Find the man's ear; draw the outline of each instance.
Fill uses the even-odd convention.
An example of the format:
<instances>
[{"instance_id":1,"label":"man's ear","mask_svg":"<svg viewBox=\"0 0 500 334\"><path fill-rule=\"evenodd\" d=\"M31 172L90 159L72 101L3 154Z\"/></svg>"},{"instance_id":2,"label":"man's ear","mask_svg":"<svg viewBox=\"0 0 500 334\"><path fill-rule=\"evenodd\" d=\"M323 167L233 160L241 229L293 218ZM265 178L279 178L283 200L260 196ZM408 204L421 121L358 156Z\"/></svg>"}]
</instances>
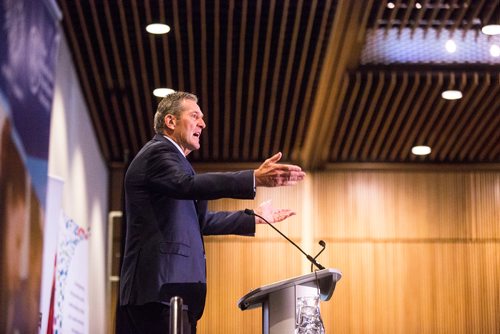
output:
<instances>
[{"instance_id":1,"label":"man's ear","mask_svg":"<svg viewBox=\"0 0 500 334\"><path fill-rule=\"evenodd\" d=\"M171 114L167 114L164 119L164 120L166 127L172 130L174 130L176 123L176 118L175 116Z\"/></svg>"}]
</instances>

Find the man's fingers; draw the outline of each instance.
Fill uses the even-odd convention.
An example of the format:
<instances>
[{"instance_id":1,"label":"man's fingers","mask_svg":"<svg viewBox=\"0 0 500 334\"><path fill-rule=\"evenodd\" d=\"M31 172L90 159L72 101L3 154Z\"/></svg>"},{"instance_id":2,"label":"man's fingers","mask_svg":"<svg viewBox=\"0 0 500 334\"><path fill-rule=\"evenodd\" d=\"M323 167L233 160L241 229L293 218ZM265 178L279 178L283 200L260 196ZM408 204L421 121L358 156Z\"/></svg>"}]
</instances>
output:
<instances>
[{"instance_id":1,"label":"man's fingers","mask_svg":"<svg viewBox=\"0 0 500 334\"><path fill-rule=\"evenodd\" d=\"M299 181L304 179L305 175L305 173L301 171L290 171L288 172L279 174L276 178L281 179L285 181Z\"/></svg>"},{"instance_id":2,"label":"man's fingers","mask_svg":"<svg viewBox=\"0 0 500 334\"><path fill-rule=\"evenodd\" d=\"M305 178L305 173L301 171L293 171L291 172L287 171L285 172L281 172L274 175L268 177L266 182L262 185L269 187L283 186L294 185L301 181Z\"/></svg>"},{"instance_id":3,"label":"man's fingers","mask_svg":"<svg viewBox=\"0 0 500 334\"><path fill-rule=\"evenodd\" d=\"M279 165L275 165L274 168L275 170L290 171L302 171L301 167L296 165L286 164L277 164Z\"/></svg>"},{"instance_id":4,"label":"man's fingers","mask_svg":"<svg viewBox=\"0 0 500 334\"><path fill-rule=\"evenodd\" d=\"M279 177L288 178L304 178L306 173L299 169L279 168L281 169L276 169L275 168L274 173L270 174L275 176L273 177L281 178Z\"/></svg>"},{"instance_id":5,"label":"man's fingers","mask_svg":"<svg viewBox=\"0 0 500 334\"><path fill-rule=\"evenodd\" d=\"M278 213L285 218L289 218L288 217L296 215L296 213L294 211L290 210L282 210Z\"/></svg>"},{"instance_id":6,"label":"man's fingers","mask_svg":"<svg viewBox=\"0 0 500 334\"><path fill-rule=\"evenodd\" d=\"M264 161L265 164L269 164L278 162L281 158L283 153L279 152Z\"/></svg>"},{"instance_id":7,"label":"man's fingers","mask_svg":"<svg viewBox=\"0 0 500 334\"><path fill-rule=\"evenodd\" d=\"M273 213L273 217L275 222L279 222L284 220L296 214L294 211L286 209L281 209L283 210L278 210Z\"/></svg>"}]
</instances>

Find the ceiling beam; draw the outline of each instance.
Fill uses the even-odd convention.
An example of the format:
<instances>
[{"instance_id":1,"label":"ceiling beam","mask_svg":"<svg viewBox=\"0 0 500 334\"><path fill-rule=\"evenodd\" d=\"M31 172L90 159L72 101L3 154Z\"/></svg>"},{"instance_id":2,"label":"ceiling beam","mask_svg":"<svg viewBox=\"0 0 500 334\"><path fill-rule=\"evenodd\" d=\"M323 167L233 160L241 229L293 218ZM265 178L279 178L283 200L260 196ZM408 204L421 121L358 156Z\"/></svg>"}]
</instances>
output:
<instances>
[{"instance_id":1,"label":"ceiling beam","mask_svg":"<svg viewBox=\"0 0 500 334\"><path fill-rule=\"evenodd\" d=\"M320 169L326 162L329 153L327 147L328 138L335 126L338 113L336 107L344 75L348 65L352 66L351 59L353 52L356 52L356 48L361 49L366 29L366 18L363 14L371 9L372 1L367 2L359 0L353 1L339 1L336 9L331 36L329 40L315 98L307 127L304 142L299 152L295 152L294 160L299 160L302 166L307 170Z\"/></svg>"}]
</instances>

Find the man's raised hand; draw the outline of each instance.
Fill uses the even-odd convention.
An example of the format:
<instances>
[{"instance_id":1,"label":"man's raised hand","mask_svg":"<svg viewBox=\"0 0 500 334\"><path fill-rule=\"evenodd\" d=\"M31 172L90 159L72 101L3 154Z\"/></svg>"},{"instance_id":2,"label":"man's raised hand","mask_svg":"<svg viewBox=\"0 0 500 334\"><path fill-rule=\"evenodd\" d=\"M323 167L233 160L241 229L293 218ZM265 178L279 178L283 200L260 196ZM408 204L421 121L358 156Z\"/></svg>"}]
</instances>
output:
<instances>
[{"instance_id":1,"label":"man's raised hand","mask_svg":"<svg viewBox=\"0 0 500 334\"><path fill-rule=\"evenodd\" d=\"M282 164L278 163L282 156L282 152L279 152L267 159L254 171L256 186L259 187L273 187L294 185L303 180L305 176L305 172L303 172L300 166L288 164Z\"/></svg>"}]
</instances>

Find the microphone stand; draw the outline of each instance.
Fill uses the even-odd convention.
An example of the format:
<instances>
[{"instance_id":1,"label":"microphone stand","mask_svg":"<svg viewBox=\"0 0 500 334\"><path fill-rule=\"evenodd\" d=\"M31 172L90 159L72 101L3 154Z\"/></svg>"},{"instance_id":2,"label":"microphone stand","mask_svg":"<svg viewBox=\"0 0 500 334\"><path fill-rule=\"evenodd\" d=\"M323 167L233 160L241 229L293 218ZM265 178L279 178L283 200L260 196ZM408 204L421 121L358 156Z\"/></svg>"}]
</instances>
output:
<instances>
[{"instance_id":1,"label":"microphone stand","mask_svg":"<svg viewBox=\"0 0 500 334\"><path fill-rule=\"evenodd\" d=\"M324 267L316 261L316 258L324 249L314 258L308 254L303 251L299 246L285 235L262 216L254 212L254 211L250 209L246 209L245 208L244 213L248 215L255 216L261 219L270 226L277 232L297 248L301 253L305 255L307 259L311 262L311 266L313 265L317 267L320 271L326 268Z\"/></svg>"},{"instance_id":2,"label":"microphone stand","mask_svg":"<svg viewBox=\"0 0 500 334\"><path fill-rule=\"evenodd\" d=\"M322 248L318 254L313 258L314 260L319 257L320 254L324 251L326 247L326 243L322 240L320 240L319 243L320 246L322 246ZM313 265L311 262L311 272L313 272Z\"/></svg>"}]
</instances>

